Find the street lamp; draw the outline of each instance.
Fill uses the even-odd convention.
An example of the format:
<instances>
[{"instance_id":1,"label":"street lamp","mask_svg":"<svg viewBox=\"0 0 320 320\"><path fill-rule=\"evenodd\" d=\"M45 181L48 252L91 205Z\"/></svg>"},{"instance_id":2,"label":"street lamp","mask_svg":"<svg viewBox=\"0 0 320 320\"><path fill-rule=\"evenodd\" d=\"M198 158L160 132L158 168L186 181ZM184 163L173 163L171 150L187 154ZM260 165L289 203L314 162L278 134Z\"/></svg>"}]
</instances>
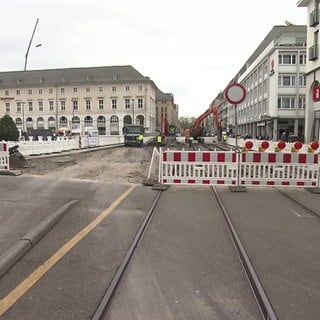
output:
<instances>
[{"instance_id":1,"label":"street lamp","mask_svg":"<svg viewBox=\"0 0 320 320\"><path fill-rule=\"evenodd\" d=\"M26 71L27 65L27 61L29 52L32 42L34 35L35 32L38 24L39 18L37 18L36 23L34 27L32 35L28 46L27 51L25 55L25 60L24 71ZM36 47L40 47L41 45L42 44L37 44Z\"/></svg>"},{"instance_id":2,"label":"street lamp","mask_svg":"<svg viewBox=\"0 0 320 320\"><path fill-rule=\"evenodd\" d=\"M132 124L135 124L135 120L134 109L134 99L132 99L132 108L133 120Z\"/></svg>"}]
</instances>

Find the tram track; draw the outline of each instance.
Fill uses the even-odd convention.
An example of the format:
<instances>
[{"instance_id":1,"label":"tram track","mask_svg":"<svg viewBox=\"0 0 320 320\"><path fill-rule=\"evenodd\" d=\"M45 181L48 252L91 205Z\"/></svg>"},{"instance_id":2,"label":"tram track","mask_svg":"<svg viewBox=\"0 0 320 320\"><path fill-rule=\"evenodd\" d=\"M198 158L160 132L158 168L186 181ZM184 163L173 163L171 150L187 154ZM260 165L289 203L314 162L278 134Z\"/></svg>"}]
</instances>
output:
<instances>
[{"instance_id":1,"label":"tram track","mask_svg":"<svg viewBox=\"0 0 320 320\"><path fill-rule=\"evenodd\" d=\"M282 190L278 189L280 188L272 188L278 193L296 205L301 208L306 212L311 215L319 219L320 219L320 212L318 212L308 207L304 204L291 196L287 193Z\"/></svg>"},{"instance_id":2,"label":"tram track","mask_svg":"<svg viewBox=\"0 0 320 320\"><path fill-rule=\"evenodd\" d=\"M237 231L230 217L216 188L212 186L212 191L218 203L229 233L235 248L240 259L251 288L252 290L262 317L265 320L276 320L278 319L275 313L267 295L251 261L247 253L247 251L239 236Z\"/></svg>"},{"instance_id":3,"label":"tram track","mask_svg":"<svg viewBox=\"0 0 320 320\"><path fill-rule=\"evenodd\" d=\"M155 211L155 209L161 197L162 191L158 191L156 195L145 218L142 223L135 235L124 257L110 283L109 287L107 288L106 292L96 310L95 313L91 319L94 320L101 320L105 319L106 314L115 292L119 285L123 275L133 255L135 250L137 247L150 223Z\"/></svg>"}]
</instances>

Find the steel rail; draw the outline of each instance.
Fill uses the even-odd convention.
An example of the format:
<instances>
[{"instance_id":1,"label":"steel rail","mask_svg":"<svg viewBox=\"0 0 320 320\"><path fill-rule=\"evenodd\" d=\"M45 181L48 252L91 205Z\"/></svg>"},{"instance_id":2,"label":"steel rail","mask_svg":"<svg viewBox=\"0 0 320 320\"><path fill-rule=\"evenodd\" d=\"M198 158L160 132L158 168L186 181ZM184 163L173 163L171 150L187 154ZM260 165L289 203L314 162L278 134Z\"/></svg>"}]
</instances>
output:
<instances>
[{"instance_id":1,"label":"steel rail","mask_svg":"<svg viewBox=\"0 0 320 320\"><path fill-rule=\"evenodd\" d=\"M251 288L253 292L259 308L261 314L264 320L276 320L278 319L267 296L263 287L246 251L234 226L223 203L221 198L214 186L212 186L212 190L215 197L218 203L222 213L234 245L239 256L243 267Z\"/></svg>"},{"instance_id":2,"label":"steel rail","mask_svg":"<svg viewBox=\"0 0 320 320\"><path fill-rule=\"evenodd\" d=\"M95 313L91 319L94 320L100 320L104 319L107 309L118 286L122 277L139 242L142 238L154 214L156 206L157 205L163 191L159 191L154 199L148 212L139 229L136 234L127 251L110 284Z\"/></svg>"},{"instance_id":3,"label":"steel rail","mask_svg":"<svg viewBox=\"0 0 320 320\"><path fill-rule=\"evenodd\" d=\"M320 218L320 212L317 212L309 208L292 197L286 193L279 189L275 187L273 189L280 194L288 199L296 205L300 207L306 211L310 214L318 218Z\"/></svg>"}]
</instances>

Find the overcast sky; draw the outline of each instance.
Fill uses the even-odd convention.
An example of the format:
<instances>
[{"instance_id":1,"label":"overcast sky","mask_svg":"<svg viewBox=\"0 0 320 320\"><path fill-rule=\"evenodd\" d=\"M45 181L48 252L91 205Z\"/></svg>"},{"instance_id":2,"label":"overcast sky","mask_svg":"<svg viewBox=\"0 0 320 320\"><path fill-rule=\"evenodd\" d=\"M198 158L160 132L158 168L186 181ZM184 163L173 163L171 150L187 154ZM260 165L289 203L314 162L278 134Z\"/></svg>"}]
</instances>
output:
<instances>
[{"instance_id":1,"label":"overcast sky","mask_svg":"<svg viewBox=\"0 0 320 320\"><path fill-rule=\"evenodd\" d=\"M219 92L223 90L271 29L276 25L284 25L286 20L298 25L305 25L307 21L307 8L297 8L297 0L270 0L266 1L256 0L137 0L40 0L36 1L22 0L0 0L1 17L0 22L0 71L23 70L26 52L37 17L39 21L28 57L27 70L78 67L125 65L131 65L145 76L149 76L162 92L173 93L175 101L179 106L179 116L198 116L205 111ZM42 47L36 47L40 42Z\"/></svg>"}]
</instances>

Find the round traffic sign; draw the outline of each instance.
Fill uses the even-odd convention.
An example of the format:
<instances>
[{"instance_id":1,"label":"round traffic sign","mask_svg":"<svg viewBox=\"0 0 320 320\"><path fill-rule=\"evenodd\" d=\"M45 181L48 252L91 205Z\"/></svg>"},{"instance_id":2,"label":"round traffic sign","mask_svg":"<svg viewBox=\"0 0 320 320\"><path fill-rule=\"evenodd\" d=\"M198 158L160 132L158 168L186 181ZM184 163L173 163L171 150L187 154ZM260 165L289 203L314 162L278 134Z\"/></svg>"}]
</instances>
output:
<instances>
[{"instance_id":1,"label":"round traffic sign","mask_svg":"<svg viewBox=\"0 0 320 320\"><path fill-rule=\"evenodd\" d=\"M246 97L247 92L244 86L239 83L232 83L226 88L225 92L225 96L228 102L232 104L238 104L244 101Z\"/></svg>"}]
</instances>

